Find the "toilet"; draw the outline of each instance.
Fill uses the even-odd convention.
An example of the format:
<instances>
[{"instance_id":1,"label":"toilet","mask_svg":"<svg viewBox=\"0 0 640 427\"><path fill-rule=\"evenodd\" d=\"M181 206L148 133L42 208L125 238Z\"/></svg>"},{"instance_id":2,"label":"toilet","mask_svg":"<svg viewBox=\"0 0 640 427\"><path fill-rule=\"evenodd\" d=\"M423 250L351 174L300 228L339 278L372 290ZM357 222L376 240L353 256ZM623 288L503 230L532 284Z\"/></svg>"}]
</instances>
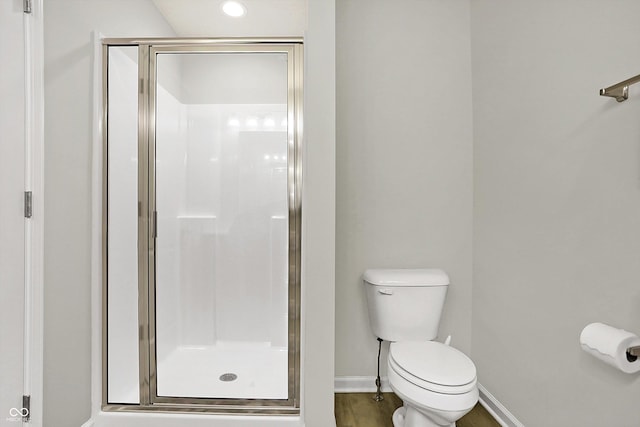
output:
<instances>
[{"instance_id":1,"label":"toilet","mask_svg":"<svg viewBox=\"0 0 640 427\"><path fill-rule=\"evenodd\" d=\"M393 427L432 427L441 426L454 427L459 419L471 410L478 401L476 369L470 358L460 351L446 344L435 341L449 283L449 276L441 269L376 269L365 271L363 278L366 289L370 324L373 332L378 338L391 342L387 364L389 383L392 389L405 404L393 413Z\"/></svg>"}]
</instances>

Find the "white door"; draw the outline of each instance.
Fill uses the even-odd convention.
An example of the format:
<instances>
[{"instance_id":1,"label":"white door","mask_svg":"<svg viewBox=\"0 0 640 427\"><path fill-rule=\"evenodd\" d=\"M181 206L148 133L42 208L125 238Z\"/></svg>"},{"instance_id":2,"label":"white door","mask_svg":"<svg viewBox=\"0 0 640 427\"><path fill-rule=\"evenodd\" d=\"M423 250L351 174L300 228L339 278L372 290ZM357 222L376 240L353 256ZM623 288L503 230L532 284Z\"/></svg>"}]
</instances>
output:
<instances>
[{"instance_id":1,"label":"white door","mask_svg":"<svg viewBox=\"0 0 640 427\"><path fill-rule=\"evenodd\" d=\"M25 220L24 216L25 164L25 100L23 6L21 0L0 0L0 305L0 427L22 425L22 416L25 412L22 407L24 360L24 297L25 275Z\"/></svg>"}]
</instances>

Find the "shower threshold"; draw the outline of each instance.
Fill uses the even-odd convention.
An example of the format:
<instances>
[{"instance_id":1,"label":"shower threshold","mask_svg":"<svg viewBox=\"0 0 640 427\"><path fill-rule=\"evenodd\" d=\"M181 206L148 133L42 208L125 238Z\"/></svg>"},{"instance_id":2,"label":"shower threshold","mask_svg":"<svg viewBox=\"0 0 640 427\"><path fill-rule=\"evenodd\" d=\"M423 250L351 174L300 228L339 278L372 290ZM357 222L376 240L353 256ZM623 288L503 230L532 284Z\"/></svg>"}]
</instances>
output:
<instances>
[{"instance_id":1,"label":"shower threshold","mask_svg":"<svg viewBox=\"0 0 640 427\"><path fill-rule=\"evenodd\" d=\"M288 352L286 347L275 347L263 342L230 342L226 341L206 346L179 346L158 364L157 377L158 396L169 397L252 399L288 399Z\"/></svg>"}]
</instances>

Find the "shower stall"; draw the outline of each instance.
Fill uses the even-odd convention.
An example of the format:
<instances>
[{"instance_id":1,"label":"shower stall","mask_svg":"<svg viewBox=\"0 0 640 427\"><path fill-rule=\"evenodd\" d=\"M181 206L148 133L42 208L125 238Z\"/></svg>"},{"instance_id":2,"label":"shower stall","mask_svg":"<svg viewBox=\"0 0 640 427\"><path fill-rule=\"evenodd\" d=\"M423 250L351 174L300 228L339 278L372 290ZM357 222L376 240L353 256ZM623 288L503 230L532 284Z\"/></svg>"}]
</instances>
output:
<instances>
[{"instance_id":1,"label":"shower stall","mask_svg":"<svg viewBox=\"0 0 640 427\"><path fill-rule=\"evenodd\" d=\"M102 407L104 411L165 411L274 414L298 414L300 405L300 267L301 223L302 40L293 39L139 39L103 39L103 112L102 346Z\"/></svg>"}]
</instances>

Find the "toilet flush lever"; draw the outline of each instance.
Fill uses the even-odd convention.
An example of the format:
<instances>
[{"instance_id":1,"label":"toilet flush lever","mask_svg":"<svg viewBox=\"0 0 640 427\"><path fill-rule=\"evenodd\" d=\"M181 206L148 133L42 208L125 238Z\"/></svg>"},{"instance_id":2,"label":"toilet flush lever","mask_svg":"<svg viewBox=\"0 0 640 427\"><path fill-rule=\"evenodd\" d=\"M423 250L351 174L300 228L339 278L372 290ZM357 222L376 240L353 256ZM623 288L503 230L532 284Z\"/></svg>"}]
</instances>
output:
<instances>
[{"instance_id":1,"label":"toilet flush lever","mask_svg":"<svg viewBox=\"0 0 640 427\"><path fill-rule=\"evenodd\" d=\"M393 290L389 289L379 289L378 292L379 293L382 295L393 295Z\"/></svg>"}]
</instances>

